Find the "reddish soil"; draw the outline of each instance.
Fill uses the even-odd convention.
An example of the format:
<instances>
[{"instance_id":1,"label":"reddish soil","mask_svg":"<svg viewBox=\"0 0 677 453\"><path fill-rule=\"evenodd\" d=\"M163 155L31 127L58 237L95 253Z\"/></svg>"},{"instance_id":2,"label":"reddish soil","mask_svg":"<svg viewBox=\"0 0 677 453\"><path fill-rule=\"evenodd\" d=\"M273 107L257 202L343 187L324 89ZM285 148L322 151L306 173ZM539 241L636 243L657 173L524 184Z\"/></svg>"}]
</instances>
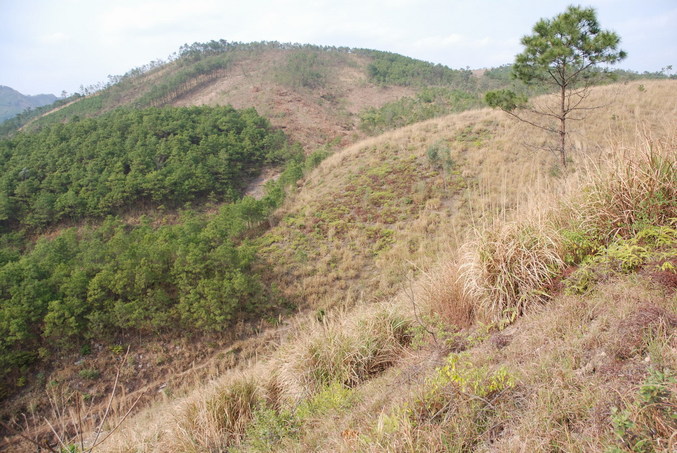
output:
<instances>
[{"instance_id":1,"label":"reddish soil","mask_svg":"<svg viewBox=\"0 0 677 453\"><path fill-rule=\"evenodd\" d=\"M236 108L255 107L260 114L268 118L274 126L282 129L295 141L299 143L309 152L330 141L338 139L343 146L353 142L362 137L357 128L359 120L358 113L366 108L376 107L414 93L413 89L402 87L381 87L368 82L365 69L367 61L364 57L353 55L348 56L352 64L333 68L327 81L321 89L293 88L282 85L275 80L275 66L283 62L284 54L280 52L270 52L255 60L246 60L236 63L226 72L225 76L195 90L174 102L174 106L207 105L231 105Z\"/></svg>"}]
</instances>

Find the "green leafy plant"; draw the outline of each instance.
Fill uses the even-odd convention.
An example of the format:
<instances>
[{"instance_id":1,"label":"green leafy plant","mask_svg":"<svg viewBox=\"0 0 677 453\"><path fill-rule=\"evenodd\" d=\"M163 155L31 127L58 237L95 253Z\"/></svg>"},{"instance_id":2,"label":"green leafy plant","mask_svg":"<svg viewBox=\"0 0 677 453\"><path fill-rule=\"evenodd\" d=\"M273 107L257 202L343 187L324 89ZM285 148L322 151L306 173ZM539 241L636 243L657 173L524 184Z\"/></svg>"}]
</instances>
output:
<instances>
[{"instance_id":1,"label":"green leafy plant","mask_svg":"<svg viewBox=\"0 0 677 453\"><path fill-rule=\"evenodd\" d=\"M621 446L632 452L649 452L658 451L668 446L671 438L677 430L677 416L675 412L675 406L677 399L674 393L674 386L677 381L670 371L653 369L639 387L635 401L623 410L613 407L611 419L614 432Z\"/></svg>"},{"instance_id":2,"label":"green leafy plant","mask_svg":"<svg viewBox=\"0 0 677 453\"><path fill-rule=\"evenodd\" d=\"M87 368L89 369L83 369L79 371L79 376L84 379L90 380L94 380L98 379L101 375L100 371L93 369Z\"/></svg>"},{"instance_id":3,"label":"green leafy plant","mask_svg":"<svg viewBox=\"0 0 677 453\"><path fill-rule=\"evenodd\" d=\"M461 393L472 395L484 398L501 391L514 387L515 381L506 368L502 367L494 371L490 371L488 367L477 367L470 361L468 355L464 353L457 354L455 352L448 357L445 365L439 369L436 376L432 381L432 391L434 392L441 387L450 384L454 384Z\"/></svg>"}]
</instances>

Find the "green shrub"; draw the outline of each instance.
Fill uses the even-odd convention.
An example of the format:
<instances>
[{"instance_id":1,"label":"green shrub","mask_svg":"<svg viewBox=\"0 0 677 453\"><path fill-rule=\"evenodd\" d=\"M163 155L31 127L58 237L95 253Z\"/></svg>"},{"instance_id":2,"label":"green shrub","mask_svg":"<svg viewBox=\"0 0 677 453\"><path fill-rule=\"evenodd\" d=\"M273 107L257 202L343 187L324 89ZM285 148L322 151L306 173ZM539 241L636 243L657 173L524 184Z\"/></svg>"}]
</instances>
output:
<instances>
[{"instance_id":1,"label":"green shrub","mask_svg":"<svg viewBox=\"0 0 677 453\"><path fill-rule=\"evenodd\" d=\"M582 294L588 291L601 279L617 272L624 273L632 272L643 266L650 260L665 261L658 265L660 270L668 262L668 269L671 265L669 259L676 257L675 245L677 245L677 230L667 226L650 226L640 230L633 236L627 239L617 239L606 247L602 247L593 255L591 249L586 247L577 248L579 243L590 244L584 240L577 242L571 241L571 236L565 236L566 249L572 253L579 253L576 258L582 257L580 261L572 261L571 265L581 261L581 266L565 280L565 291L570 294Z\"/></svg>"},{"instance_id":2,"label":"green shrub","mask_svg":"<svg viewBox=\"0 0 677 453\"><path fill-rule=\"evenodd\" d=\"M378 108L369 108L361 112L359 127L363 132L373 135L439 116L479 107L483 105L481 98L473 93L441 87L429 87L423 89L413 97L404 97L398 100L386 104Z\"/></svg>"},{"instance_id":3,"label":"green shrub","mask_svg":"<svg viewBox=\"0 0 677 453\"><path fill-rule=\"evenodd\" d=\"M101 375L100 371L99 371L95 369L83 369L79 371L79 376L84 379L90 380L94 380L98 379Z\"/></svg>"}]
</instances>

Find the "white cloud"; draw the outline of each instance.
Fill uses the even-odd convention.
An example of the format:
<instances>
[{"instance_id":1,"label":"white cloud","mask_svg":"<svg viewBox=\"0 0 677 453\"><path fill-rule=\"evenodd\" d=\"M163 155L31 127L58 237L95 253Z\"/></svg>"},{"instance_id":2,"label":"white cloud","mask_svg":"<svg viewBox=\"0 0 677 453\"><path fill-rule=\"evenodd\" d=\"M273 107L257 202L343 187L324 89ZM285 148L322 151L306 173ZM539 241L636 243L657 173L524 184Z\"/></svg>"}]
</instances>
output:
<instances>
[{"instance_id":1,"label":"white cloud","mask_svg":"<svg viewBox=\"0 0 677 453\"><path fill-rule=\"evenodd\" d=\"M68 41L71 37L65 33L61 32L56 32L49 34L40 36L39 41L44 44L59 44Z\"/></svg>"},{"instance_id":2,"label":"white cloud","mask_svg":"<svg viewBox=\"0 0 677 453\"><path fill-rule=\"evenodd\" d=\"M103 36L119 39L127 38L140 34L150 34L160 32L167 33L185 28L186 24L190 24L190 28L196 29L200 27L201 21L206 20L218 14L223 6L211 0L198 0L189 2L173 0L175 1L156 1L118 5L101 12L99 20L100 30Z\"/></svg>"},{"instance_id":3,"label":"white cloud","mask_svg":"<svg viewBox=\"0 0 677 453\"><path fill-rule=\"evenodd\" d=\"M369 48L394 52L454 67L483 67L509 63L520 50L519 37L528 32L539 17L549 17L559 12L570 2L563 1L485 0L481 2L462 0L392 0L387 3L371 0L249 0L244 2L232 0L37 0L0 1L0 15L8 18L6 26L0 29L0 52L6 64L0 67L0 83L21 88L27 92L73 90L82 83L104 80L107 73L120 73L176 51L181 44L219 39L244 42L270 40ZM609 28L621 34L623 48L631 54L623 65L636 70L655 70L667 64L677 65L675 53L677 11L673 0L657 0L641 3L630 0L589 0L597 9L603 28ZM485 14L488 7L493 14Z\"/></svg>"}]
</instances>

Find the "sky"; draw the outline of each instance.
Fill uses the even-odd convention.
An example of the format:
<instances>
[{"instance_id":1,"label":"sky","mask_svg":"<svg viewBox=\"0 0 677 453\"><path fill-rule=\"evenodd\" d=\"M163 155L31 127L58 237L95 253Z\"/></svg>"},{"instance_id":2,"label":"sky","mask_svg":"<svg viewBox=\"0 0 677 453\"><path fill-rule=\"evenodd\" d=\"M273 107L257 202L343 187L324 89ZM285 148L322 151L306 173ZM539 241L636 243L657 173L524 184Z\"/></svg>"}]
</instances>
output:
<instances>
[{"instance_id":1,"label":"sky","mask_svg":"<svg viewBox=\"0 0 677 453\"><path fill-rule=\"evenodd\" d=\"M376 49L393 52L455 68L485 68L511 63L522 48L519 38L531 33L533 25L541 18L551 18L564 11L571 1L541 0L239 0L0 0L0 85L10 86L24 94L75 92L81 87L108 81L108 75L120 75L155 60L165 59L183 44L223 39L230 42L275 41ZM677 66L677 0L588 0L579 4L594 7L602 28L614 31L621 36L621 48L628 52L628 58L617 67L638 71L658 71L669 65Z\"/></svg>"}]
</instances>

